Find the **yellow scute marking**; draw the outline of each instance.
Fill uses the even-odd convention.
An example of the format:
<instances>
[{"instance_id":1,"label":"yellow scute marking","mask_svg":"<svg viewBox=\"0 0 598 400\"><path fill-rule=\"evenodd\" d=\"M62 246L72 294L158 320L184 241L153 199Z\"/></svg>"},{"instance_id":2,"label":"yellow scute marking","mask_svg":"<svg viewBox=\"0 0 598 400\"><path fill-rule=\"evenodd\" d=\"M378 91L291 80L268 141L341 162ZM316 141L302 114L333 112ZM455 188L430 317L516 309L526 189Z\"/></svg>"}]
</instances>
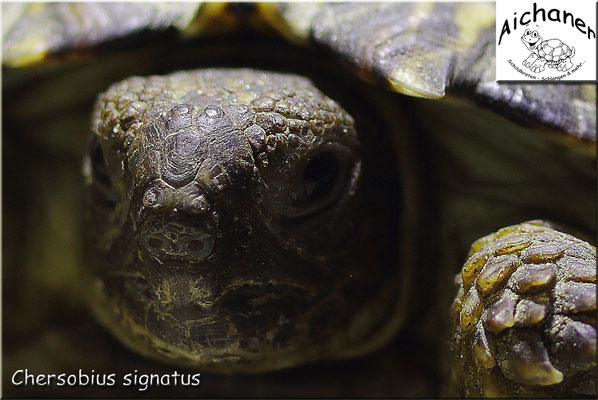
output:
<instances>
[{"instance_id":1,"label":"yellow scute marking","mask_svg":"<svg viewBox=\"0 0 598 400\"><path fill-rule=\"evenodd\" d=\"M491 27L495 22L495 7L493 3L463 3L458 6L455 18L455 24L459 27L460 36L459 34L460 41L464 46L468 46L472 44L479 38L479 34L481 30Z\"/></svg>"},{"instance_id":2,"label":"yellow scute marking","mask_svg":"<svg viewBox=\"0 0 598 400\"><path fill-rule=\"evenodd\" d=\"M6 49L6 53L4 55L4 63L11 67L21 67L41 61L46 55L48 51L47 44L47 39L36 35L31 35L17 45L12 49Z\"/></svg>"}]
</instances>

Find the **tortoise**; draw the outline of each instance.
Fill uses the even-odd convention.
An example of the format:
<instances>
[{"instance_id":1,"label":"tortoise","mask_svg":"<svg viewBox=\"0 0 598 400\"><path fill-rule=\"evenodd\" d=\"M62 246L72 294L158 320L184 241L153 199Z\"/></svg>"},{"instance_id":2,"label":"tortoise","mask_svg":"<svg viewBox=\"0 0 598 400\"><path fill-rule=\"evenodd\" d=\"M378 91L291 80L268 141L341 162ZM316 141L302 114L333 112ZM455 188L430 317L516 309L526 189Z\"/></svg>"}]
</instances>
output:
<instances>
[{"instance_id":1,"label":"tortoise","mask_svg":"<svg viewBox=\"0 0 598 400\"><path fill-rule=\"evenodd\" d=\"M528 67L536 73L544 71L545 66L565 72L574 66L570 60L575 54L575 48L567 45L560 40L555 38L547 40L542 39L537 30L532 31L528 28L524 32L521 39L527 49L532 52L528 58L523 61L523 65Z\"/></svg>"},{"instance_id":2,"label":"tortoise","mask_svg":"<svg viewBox=\"0 0 598 400\"><path fill-rule=\"evenodd\" d=\"M595 396L595 250L596 220L595 94L594 85L508 84L494 82L495 14L493 4L449 3L325 4L183 4L54 3L48 4L3 4L4 250L4 388L10 396L353 396Z\"/></svg>"}]
</instances>

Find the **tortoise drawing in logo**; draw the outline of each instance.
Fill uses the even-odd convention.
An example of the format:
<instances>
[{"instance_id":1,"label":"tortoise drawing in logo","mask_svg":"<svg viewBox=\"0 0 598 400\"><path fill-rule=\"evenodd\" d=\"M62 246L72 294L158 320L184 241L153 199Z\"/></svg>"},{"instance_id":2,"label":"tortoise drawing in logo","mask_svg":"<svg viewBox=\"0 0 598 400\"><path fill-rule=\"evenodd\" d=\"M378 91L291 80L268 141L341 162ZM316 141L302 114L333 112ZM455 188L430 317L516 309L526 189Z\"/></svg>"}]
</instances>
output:
<instances>
[{"instance_id":1,"label":"tortoise drawing in logo","mask_svg":"<svg viewBox=\"0 0 598 400\"><path fill-rule=\"evenodd\" d=\"M570 59L575 55L575 48L567 45L560 40L555 38L544 41L537 31L533 31L526 29L521 39L526 46L532 53L523 61L523 65L527 67L534 72L537 73L544 71L545 66L556 69L559 71L566 71L573 67L573 65Z\"/></svg>"}]
</instances>

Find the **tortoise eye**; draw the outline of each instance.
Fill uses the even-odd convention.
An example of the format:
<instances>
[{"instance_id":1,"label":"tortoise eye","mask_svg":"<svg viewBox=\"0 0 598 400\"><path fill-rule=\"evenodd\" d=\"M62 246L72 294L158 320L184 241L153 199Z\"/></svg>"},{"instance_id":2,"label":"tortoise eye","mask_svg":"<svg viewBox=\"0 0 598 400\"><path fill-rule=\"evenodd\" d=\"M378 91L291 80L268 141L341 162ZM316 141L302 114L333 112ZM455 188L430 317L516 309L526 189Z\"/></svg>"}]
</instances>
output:
<instances>
[{"instance_id":1,"label":"tortoise eye","mask_svg":"<svg viewBox=\"0 0 598 400\"><path fill-rule=\"evenodd\" d=\"M299 169L291 196L292 202L286 216L291 218L298 217L306 217L324 211L342 199L347 190L351 176L351 165L350 150L342 145L334 143L327 143L320 147L319 151L304 162Z\"/></svg>"},{"instance_id":2,"label":"tortoise eye","mask_svg":"<svg viewBox=\"0 0 598 400\"><path fill-rule=\"evenodd\" d=\"M89 156L91 165L92 185L104 199L107 206L112 207L115 205L114 197L112 191L112 183L109 175L108 166L107 166L102 147L97 137L94 137L91 144Z\"/></svg>"},{"instance_id":3,"label":"tortoise eye","mask_svg":"<svg viewBox=\"0 0 598 400\"><path fill-rule=\"evenodd\" d=\"M333 190L338 180L341 169L340 161L332 151L325 151L315 156L308 162L303 171L303 184L305 191L305 197L310 201L316 201L326 196L329 192Z\"/></svg>"},{"instance_id":4,"label":"tortoise eye","mask_svg":"<svg viewBox=\"0 0 598 400\"><path fill-rule=\"evenodd\" d=\"M98 182L100 185L110 186L110 180L107 167L102 148L97 137L94 137L92 141L90 152L90 157L92 169L92 174L93 180Z\"/></svg>"}]
</instances>

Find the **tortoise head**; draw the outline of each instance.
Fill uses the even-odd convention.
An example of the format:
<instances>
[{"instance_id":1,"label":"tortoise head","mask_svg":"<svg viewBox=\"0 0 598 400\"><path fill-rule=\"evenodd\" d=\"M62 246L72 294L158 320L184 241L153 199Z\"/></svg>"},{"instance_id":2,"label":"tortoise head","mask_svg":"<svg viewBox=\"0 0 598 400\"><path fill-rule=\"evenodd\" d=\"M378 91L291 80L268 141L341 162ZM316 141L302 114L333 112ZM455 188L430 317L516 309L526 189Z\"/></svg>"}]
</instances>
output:
<instances>
[{"instance_id":1,"label":"tortoise head","mask_svg":"<svg viewBox=\"0 0 598 400\"><path fill-rule=\"evenodd\" d=\"M542 42L542 39L537 30L532 31L528 28L527 28L521 38L522 41L527 48L531 51L535 50L538 44Z\"/></svg>"},{"instance_id":2,"label":"tortoise head","mask_svg":"<svg viewBox=\"0 0 598 400\"><path fill-rule=\"evenodd\" d=\"M352 117L308 81L297 76L241 70L206 70L174 74L166 77L134 78L114 86L98 99L91 150L85 169L89 184L90 240L98 285L93 307L101 320L129 346L154 358L192 364L224 372L276 369L327 356L331 357L381 344L392 303L376 304L380 312L372 312L373 305L394 291L395 280L388 276L396 272L389 254L395 243L393 223L385 222L396 207L387 196L371 196L380 189L368 188L368 170L363 168L355 124ZM371 242L374 233L380 240Z\"/></svg>"}]
</instances>

